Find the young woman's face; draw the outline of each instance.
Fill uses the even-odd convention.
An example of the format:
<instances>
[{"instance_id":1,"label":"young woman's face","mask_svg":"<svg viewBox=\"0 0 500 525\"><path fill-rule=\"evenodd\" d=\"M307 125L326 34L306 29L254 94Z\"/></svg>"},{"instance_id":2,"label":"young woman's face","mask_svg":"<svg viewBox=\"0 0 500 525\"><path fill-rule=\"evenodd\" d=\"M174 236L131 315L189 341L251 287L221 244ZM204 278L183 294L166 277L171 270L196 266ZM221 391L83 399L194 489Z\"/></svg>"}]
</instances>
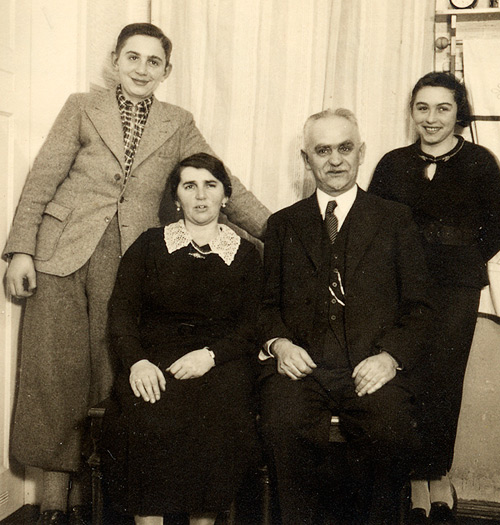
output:
<instances>
[{"instance_id":1,"label":"young woman's face","mask_svg":"<svg viewBox=\"0 0 500 525\"><path fill-rule=\"evenodd\" d=\"M434 146L444 144L448 141L452 142L453 135L457 120L457 105L455 101L453 92L447 88L435 86L426 86L418 91L412 107L412 118L415 124L422 143L430 146Z\"/></svg>"},{"instance_id":2,"label":"young woman's face","mask_svg":"<svg viewBox=\"0 0 500 525\"><path fill-rule=\"evenodd\" d=\"M145 35L135 35L127 39L118 56L113 51L112 58L113 66L119 77L123 93L127 99L135 103L150 97L162 81L167 78L171 70L171 65L167 66L165 52L159 39Z\"/></svg>"},{"instance_id":3,"label":"young woman's face","mask_svg":"<svg viewBox=\"0 0 500 525\"><path fill-rule=\"evenodd\" d=\"M181 172L179 184L177 190L177 203L182 209L186 221L196 225L207 225L218 221L219 214L222 204L226 203L228 199L225 195L223 183L215 177L207 170L203 168L184 167Z\"/></svg>"}]
</instances>

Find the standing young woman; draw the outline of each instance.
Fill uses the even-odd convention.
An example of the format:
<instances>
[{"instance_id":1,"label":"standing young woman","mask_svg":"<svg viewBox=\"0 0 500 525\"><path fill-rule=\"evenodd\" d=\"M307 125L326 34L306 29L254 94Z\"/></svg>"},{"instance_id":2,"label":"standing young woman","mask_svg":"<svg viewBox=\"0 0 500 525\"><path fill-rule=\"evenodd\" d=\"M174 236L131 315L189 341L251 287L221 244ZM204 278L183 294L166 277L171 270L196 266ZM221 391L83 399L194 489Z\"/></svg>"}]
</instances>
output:
<instances>
[{"instance_id":1,"label":"standing young woman","mask_svg":"<svg viewBox=\"0 0 500 525\"><path fill-rule=\"evenodd\" d=\"M146 23L126 25L120 33L111 61L119 80L116 89L101 93L81 93L71 95L59 115L35 161L24 188L4 254L10 261L6 276L7 288L11 295L27 299L23 327L20 377L11 442L12 453L20 463L44 469L44 486L39 524L66 524L68 506L70 524L85 523L81 447L87 409L109 395L114 377L106 340L107 304L113 287L120 257L144 230L160 225L157 213L168 175L181 159L198 152L212 153L188 112L176 106L158 101L154 96L155 89L170 75L172 44L158 27ZM231 221L255 236L262 235L269 212L235 177L230 177L233 191L231 203L223 210ZM171 201L168 213L175 218L175 208Z\"/></svg>"},{"instance_id":2,"label":"standing young woman","mask_svg":"<svg viewBox=\"0 0 500 525\"><path fill-rule=\"evenodd\" d=\"M470 121L470 109L465 88L454 76L446 73L429 73L420 79L413 89L410 104L411 115L419 138L415 144L388 152L377 165L369 191L385 198L401 202L410 206L420 230L430 272L433 279L432 289L438 313L434 325L434 339L429 351L429 358L422 366L422 383L420 387L423 409L422 431L423 451L415 466L415 473L411 483L412 499L411 523L426 523L429 515L432 523L455 523L454 508L456 496L448 476L452 463L465 372L475 327L481 288L488 284L487 261L500 250L500 170L493 156L483 147L466 141L454 132L457 127L466 127Z\"/></svg>"}]
</instances>

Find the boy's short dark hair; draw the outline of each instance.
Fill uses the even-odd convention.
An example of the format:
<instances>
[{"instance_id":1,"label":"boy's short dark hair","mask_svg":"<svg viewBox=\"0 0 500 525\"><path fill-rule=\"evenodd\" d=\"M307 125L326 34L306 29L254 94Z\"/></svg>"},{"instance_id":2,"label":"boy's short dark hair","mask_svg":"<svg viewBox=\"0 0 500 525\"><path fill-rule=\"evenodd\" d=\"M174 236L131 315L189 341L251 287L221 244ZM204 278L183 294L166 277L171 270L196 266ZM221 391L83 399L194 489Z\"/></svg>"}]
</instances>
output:
<instances>
[{"instance_id":1,"label":"boy's short dark hair","mask_svg":"<svg viewBox=\"0 0 500 525\"><path fill-rule=\"evenodd\" d=\"M169 64L172 48L172 44L169 38L165 35L161 29L154 25L149 23L134 23L126 26L122 29L117 39L115 50L116 54L118 57L127 40L131 37L137 35L142 35L149 36L159 39L165 52L166 62L165 66L166 68Z\"/></svg>"}]
</instances>

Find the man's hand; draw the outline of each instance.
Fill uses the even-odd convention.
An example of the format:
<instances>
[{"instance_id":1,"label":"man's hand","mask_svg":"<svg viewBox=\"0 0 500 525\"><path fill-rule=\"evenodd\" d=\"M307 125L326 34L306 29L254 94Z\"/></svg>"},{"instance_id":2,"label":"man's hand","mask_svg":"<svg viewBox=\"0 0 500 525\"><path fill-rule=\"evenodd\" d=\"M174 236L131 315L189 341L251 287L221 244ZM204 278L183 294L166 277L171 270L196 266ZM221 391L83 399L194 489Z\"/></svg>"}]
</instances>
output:
<instances>
[{"instance_id":1,"label":"man's hand","mask_svg":"<svg viewBox=\"0 0 500 525\"><path fill-rule=\"evenodd\" d=\"M15 253L11 260L6 273L6 288L11 295L17 298L25 298L33 295L33 292L36 287L36 274L33 259L31 255L23 253Z\"/></svg>"},{"instance_id":2,"label":"man's hand","mask_svg":"<svg viewBox=\"0 0 500 525\"><path fill-rule=\"evenodd\" d=\"M136 397L142 397L144 401L154 403L160 399L160 390L165 392L166 383L165 378L161 370L155 365L146 359L143 359L133 364L130 369L129 382L132 389Z\"/></svg>"},{"instance_id":3,"label":"man's hand","mask_svg":"<svg viewBox=\"0 0 500 525\"><path fill-rule=\"evenodd\" d=\"M171 374L177 379L183 380L197 378L202 376L208 372L215 364L213 359L207 349L203 348L198 350L192 351L186 354L174 362L166 371Z\"/></svg>"},{"instance_id":4,"label":"man's hand","mask_svg":"<svg viewBox=\"0 0 500 525\"><path fill-rule=\"evenodd\" d=\"M356 393L360 397L366 394L371 394L378 390L385 384L395 377L398 365L397 361L388 353L384 351L380 353L369 357L360 362L355 368L352 374L354 380Z\"/></svg>"},{"instance_id":5,"label":"man's hand","mask_svg":"<svg viewBox=\"0 0 500 525\"><path fill-rule=\"evenodd\" d=\"M277 338L271 345L270 351L277 360L277 369L280 374L286 375L293 380L299 380L312 373L317 366L307 352L301 347L294 344L287 339L281 338Z\"/></svg>"}]
</instances>

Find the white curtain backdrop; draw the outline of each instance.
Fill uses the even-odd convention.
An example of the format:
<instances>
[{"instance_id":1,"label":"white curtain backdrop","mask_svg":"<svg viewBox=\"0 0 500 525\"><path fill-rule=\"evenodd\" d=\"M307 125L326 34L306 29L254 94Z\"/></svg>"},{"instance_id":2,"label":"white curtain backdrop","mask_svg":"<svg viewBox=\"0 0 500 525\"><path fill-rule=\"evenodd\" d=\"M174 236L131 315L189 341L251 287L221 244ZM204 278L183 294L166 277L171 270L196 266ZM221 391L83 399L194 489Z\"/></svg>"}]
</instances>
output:
<instances>
[{"instance_id":1,"label":"white curtain backdrop","mask_svg":"<svg viewBox=\"0 0 500 525\"><path fill-rule=\"evenodd\" d=\"M152 0L152 22L162 28L173 41L173 72L157 93L160 98L179 105L193 112L198 125L208 141L235 174L274 212L311 192L312 185L305 175L300 155L302 126L308 116L327 107L347 106L358 114L362 134L367 143L367 158L358 179L362 187L366 187L376 163L385 151L410 142L406 107L410 88L420 75L432 69L432 56L434 0L386 0L379 2L367 0L196 0Z\"/></svg>"},{"instance_id":2,"label":"white curtain backdrop","mask_svg":"<svg viewBox=\"0 0 500 525\"><path fill-rule=\"evenodd\" d=\"M358 180L361 187L367 187L378 160L389 150L409 144L414 138L410 127L408 106L411 88L421 76L433 69L434 15L434 0L385 0L377 2L366 0L332 0L333 7L330 28L330 43L326 75L324 107L348 107L357 115L362 135L367 145L365 163L361 168Z\"/></svg>"},{"instance_id":3,"label":"white curtain backdrop","mask_svg":"<svg viewBox=\"0 0 500 525\"><path fill-rule=\"evenodd\" d=\"M473 108L474 116L500 118L500 53L491 51L500 49L500 39L463 39L464 79ZM500 252L488 262L488 270L490 285L482 291L479 312L500 316ZM500 122L496 120L489 121L479 120L474 123L475 137L477 142L486 147L496 155L498 160L500 156Z\"/></svg>"}]
</instances>

